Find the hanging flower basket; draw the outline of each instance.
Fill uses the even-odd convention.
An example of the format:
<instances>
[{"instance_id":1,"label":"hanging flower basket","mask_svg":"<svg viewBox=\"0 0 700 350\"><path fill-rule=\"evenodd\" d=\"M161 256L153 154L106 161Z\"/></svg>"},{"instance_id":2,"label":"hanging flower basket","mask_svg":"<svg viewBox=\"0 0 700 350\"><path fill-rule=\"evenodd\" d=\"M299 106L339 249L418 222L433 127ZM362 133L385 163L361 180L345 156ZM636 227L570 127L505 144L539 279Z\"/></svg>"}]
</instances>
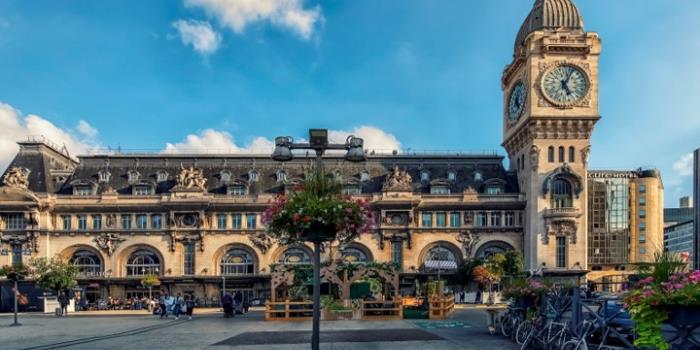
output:
<instances>
[{"instance_id":1,"label":"hanging flower basket","mask_svg":"<svg viewBox=\"0 0 700 350\"><path fill-rule=\"evenodd\" d=\"M343 242L350 242L361 233L373 229L374 215L367 200L354 200L350 197L341 195L341 186L332 179L324 176L311 175L303 184L295 186L291 192L279 195L263 214L262 221L267 227L267 233L283 245L301 242L316 241L332 241L337 240Z\"/></svg>"}]
</instances>

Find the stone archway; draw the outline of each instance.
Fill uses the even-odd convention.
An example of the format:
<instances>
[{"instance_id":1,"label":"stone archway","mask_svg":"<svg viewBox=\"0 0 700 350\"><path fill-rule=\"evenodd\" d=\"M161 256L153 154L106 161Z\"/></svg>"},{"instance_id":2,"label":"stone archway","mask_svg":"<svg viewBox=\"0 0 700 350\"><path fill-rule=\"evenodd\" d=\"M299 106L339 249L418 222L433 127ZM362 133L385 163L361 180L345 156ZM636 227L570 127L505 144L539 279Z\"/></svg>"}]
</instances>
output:
<instances>
[{"instance_id":1,"label":"stone archway","mask_svg":"<svg viewBox=\"0 0 700 350\"><path fill-rule=\"evenodd\" d=\"M492 240L484 243L477 249L475 256L477 258L485 259L495 254L501 253L510 250L516 250L511 244L504 241L498 240Z\"/></svg>"}]
</instances>

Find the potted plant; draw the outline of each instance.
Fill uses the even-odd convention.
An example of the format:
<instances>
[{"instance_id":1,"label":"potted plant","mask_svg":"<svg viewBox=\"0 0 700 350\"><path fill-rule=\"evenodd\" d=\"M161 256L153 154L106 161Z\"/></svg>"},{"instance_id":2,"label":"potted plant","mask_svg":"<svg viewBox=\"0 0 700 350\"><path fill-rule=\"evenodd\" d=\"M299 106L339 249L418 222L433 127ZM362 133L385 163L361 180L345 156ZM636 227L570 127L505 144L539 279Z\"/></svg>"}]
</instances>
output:
<instances>
[{"instance_id":1,"label":"potted plant","mask_svg":"<svg viewBox=\"0 0 700 350\"><path fill-rule=\"evenodd\" d=\"M637 337L635 345L641 347L653 347L660 350L669 349L669 342L684 341L692 334L687 334L686 329L693 329L700 325L700 271L684 272L685 263L675 255L668 253L656 254L654 263L642 267L642 277L624 297L625 307L630 313L636 325ZM668 342L662 333L662 327L664 323L670 324L680 331Z\"/></svg>"}]
</instances>

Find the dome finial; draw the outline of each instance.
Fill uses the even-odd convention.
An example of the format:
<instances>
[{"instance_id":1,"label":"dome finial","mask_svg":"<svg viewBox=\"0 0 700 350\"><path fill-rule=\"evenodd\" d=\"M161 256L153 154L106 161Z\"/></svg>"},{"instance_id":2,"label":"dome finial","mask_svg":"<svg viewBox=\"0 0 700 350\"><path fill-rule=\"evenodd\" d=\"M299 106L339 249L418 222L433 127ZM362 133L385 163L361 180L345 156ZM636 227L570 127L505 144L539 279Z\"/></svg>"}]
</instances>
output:
<instances>
[{"instance_id":1,"label":"dome finial","mask_svg":"<svg viewBox=\"0 0 700 350\"><path fill-rule=\"evenodd\" d=\"M535 31L548 29L553 30L562 28L565 29L584 29L584 24L583 19L578 8L572 0L536 0L531 11L523 23L517 36L515 44L516 51L519 46L523 44L528 35Z\"/></svg>"}]
</instances>

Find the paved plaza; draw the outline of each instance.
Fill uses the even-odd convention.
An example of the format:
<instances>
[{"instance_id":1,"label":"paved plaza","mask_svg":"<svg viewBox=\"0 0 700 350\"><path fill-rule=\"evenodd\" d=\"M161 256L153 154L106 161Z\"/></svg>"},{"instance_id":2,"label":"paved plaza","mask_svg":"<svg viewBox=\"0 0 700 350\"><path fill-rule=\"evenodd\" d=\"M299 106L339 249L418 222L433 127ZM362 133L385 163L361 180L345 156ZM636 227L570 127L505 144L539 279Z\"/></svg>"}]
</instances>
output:
<instances>
[{"instance_id":1,"label":"paved plaza","mask_svg":"<svg viewBox=\"0 0 700 350\"><path fill-rule=\"evenodd\" d=\"M3 343L3 349L164 349L272 349L309 349L311 322L264 322L262 310L254 310L246 315L226 320L215 310L206 310L191 321L183 320L162 320L142 313L124 312L111 314L99 313L82 313L63 318L43 315L22 315L22 327L8 327L12 320L9 314L0 316L0 337ZM486 314L483 309L457 309L448 321L409 320L397 321L335 321L321 323L321 349L409 349L413 348L450 350L455 349L517 349L514 344L500 337L488 335L486 324Z\"/></svg>"}]
</instances>

